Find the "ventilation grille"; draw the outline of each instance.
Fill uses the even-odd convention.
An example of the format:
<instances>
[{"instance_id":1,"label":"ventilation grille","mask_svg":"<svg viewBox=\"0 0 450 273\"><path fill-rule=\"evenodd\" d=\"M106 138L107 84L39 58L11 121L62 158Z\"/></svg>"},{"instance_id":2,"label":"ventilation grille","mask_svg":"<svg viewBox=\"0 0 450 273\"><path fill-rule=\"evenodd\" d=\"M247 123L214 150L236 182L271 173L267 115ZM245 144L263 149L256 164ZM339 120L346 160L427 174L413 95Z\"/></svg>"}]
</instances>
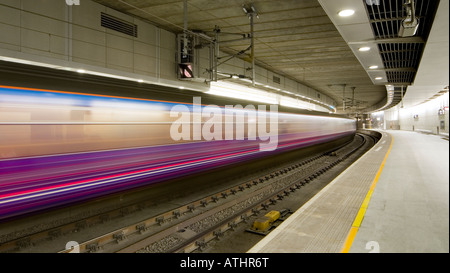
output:
<instances>
[{"instance_id":1,"label":"ventilation grille","mask_svg":"<svg viewBox=\"0 0 450 273\"><path fill-rule=\"evenodd\" d=\"M380 54L383 62L386 69L397 70L395 71L386 71L388 82L393 83L412 83L414 80L417 68L418 68L420 60L424 47L424 43L382 43L378 45Z\"/></svg>"},{"instance_id":2,"label":"ventilation grille","mask_svg":"<svg viewBox=\"0 0 450 273\"><path fill-rule=\"evenodd\" d=\"M103 13L101 13L101 26L109 29L114 30L119 32L133 37L137 37L137 25L127 22L107 14Z\"/></svg>"},{"instance_id":3,"label":"ventilation grille","mask_svg":"<svg viewBox=\"0 0 450 273\"><path fill-rule=\"evenodd\" d=\"M414 71L386 71L386 73L388 80L389 83L412 83L414 79L416 72Z\"/></svg>"},{"instance_id":4,"label":"ventilation grille","mask_svg":"<svg viewBox=\"0 0 450 273\"><path fill-rule=\"evenodd\" d=\"M393 68L413 68L418 67L421 54L423 50L424 44L420 43L386 43L384 44L379 44L379 49L381 56L386 68L390 69Z\"/></svg>"},{"instance_id":5,"label":"ventilation grille","mask_svg":"<svg viewBox=\"0 0 450 273\"><path fill-rule=\"evenodd\" d=\"M403 19L405 19L407 15L406 10L403 5L406 0L381 0L376 2L376 4L366 1L369 18L376 38L380 39L397 38L400 25ZM416 36L423 37L425 41L428 37L428 36L439 1L433 0L415 0L415 14L419 21L419 27Z\"/></svg>"},{"instance_id":6,"label":"ventilation grille","mask_svg":"<svg viewBox=\"0 0 450 273\"><path fill-rule=\"evenodd\" d=\"M279 77L275 76L273 76L273 82L279 84L281 83L281 81Z\"/></svg>"},{"instance_id":7,"label":"ventilation grille","mask_svg":"<svg viewBox=\"0 0 450 273\"><path fill-rule=\"evenodd\" d=\"M387 81L394 84L409 85L413 83L423 52L434 18L437 8L439 4L439 0L415 0L415 14L419 21L419 27L415 36L415 40L402 38L398 36L398 31L402 22L407 16L405 7L403 5L406 0L385 0L369 1L365 0L367 10L372 28L375 38L378 42L378 46L387 76Z\"/></svg>"}]
</instances>

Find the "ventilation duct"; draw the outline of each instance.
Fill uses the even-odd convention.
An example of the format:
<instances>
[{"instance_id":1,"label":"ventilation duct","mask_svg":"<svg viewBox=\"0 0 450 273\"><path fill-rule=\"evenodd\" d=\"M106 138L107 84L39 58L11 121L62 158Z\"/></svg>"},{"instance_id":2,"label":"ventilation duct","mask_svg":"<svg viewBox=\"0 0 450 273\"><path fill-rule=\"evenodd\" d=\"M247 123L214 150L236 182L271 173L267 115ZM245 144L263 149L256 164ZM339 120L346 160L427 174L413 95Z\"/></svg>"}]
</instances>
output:
<instances>
[{"instance_id":1,"label":"ventilation duct","mask_svg":"<svg viewBox=\"0 0 450 273\"><path fill-rule=\"evenodd\" d=\"M137 25L127 22L117 18L105 13L101 13L101 26L109 29L114 30L133 37L137 37Z\"/></svg>"}]
</instances>

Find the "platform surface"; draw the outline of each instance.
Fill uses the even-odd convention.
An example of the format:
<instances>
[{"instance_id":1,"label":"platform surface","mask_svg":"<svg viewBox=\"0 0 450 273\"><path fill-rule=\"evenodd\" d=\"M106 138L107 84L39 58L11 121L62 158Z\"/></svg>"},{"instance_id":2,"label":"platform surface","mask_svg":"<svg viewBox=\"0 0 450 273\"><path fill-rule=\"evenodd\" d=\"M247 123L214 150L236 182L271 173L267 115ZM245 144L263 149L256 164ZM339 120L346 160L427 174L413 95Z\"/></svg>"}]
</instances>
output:
<instances>
[{"instance_id":1,"label":"platform surface","mask_svg":"<svg viewBox=\"0 0 450 273\"><path fill-rule=\"evenodd\" d=\"M315 253L366 252L449 252L449 166L449 143L438 136L402 131L385 131L380 141L367 153L346 170L278 227L247 252L254 253L294 253L311 252Z\"/></svg>"},{"instance_id":2,"label":"platform surface","mask_svg":"<svg viewBox=\"0 0 450 273\"><path fill-rule=\"evenodd\" d=\"M378 252L399 253L406 253L449 252L449 142L438 136L405 131L388 131L393 137L394 141L393 146L382 171L361 225L349 252L368 252L372 245L378 245Z\"/></svg>"}]
</instances>

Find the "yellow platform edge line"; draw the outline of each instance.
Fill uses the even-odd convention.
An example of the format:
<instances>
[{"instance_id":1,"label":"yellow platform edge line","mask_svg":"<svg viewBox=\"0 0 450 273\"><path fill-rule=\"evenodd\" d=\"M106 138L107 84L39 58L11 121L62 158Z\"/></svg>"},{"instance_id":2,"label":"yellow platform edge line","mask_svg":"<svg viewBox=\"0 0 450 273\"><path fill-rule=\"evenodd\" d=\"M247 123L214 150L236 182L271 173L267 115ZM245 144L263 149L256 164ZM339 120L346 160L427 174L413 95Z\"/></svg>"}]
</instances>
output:
<instances>
[{"instance_id":1,"label":"yellow platform edge line","mask_svg":"<svg viewBox=\"0 0 450 273\"><path fill-rule=\"evenodd\" d=\"M380 167L370 188L359 210L350 230L343 247L341 250L341 253L348 253L352 245L363 219L368 206L372 195L379 178L383 169L388 156L391 150L393 143L393 138L391 134L391 143L389 148Z\"/></svg>"}]
</instances>

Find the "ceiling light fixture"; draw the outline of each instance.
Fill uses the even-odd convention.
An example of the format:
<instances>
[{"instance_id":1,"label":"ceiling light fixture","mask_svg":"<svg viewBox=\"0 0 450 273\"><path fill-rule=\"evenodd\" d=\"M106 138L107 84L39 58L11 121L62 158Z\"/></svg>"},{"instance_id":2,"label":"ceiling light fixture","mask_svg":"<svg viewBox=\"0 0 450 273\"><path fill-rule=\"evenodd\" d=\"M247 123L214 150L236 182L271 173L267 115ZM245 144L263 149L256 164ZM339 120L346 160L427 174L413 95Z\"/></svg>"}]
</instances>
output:
<instances>
[{"instance_id":1,"label":"ceiling light fixture","mask_svg":"<svg viewBox=\"0 0 450 273\"><path fill-rule=\"evenodd\" d=\"M337 14L342 17L347 17L352 15L356 12L354 10L350 9L345 9L347 10L342 10Z\"/></svg>"},{"instance_id":2,"label":"ceiling light fixture","mask_svg":"<svg viewBox=\"0 0 450 273\"><path fill-rule=\"evenodd\" d=\"M375 80L382 80L384 78L380 77L376 77Z\"/></svg>"},{"instance_id":3,"label":"ceiling light fixture","mask_svg":"<svg viewBox=\"0 0 450 273\"><path fill-rule=\"evenodd\" d=\"M87 72L83 69L78 69L77 72L80 73L84 73Z\"/></svg>"},{"instance_id":4,"label":"ceiling light fixture","mask_svg":"<svg viewBox=\"0 0 450 273\"><path fill-rule=\"evenodd\" d=\"M370 69L376 69L379 67L377 65L373 65L368 68Z\"/></svg>"}]
</instances>

